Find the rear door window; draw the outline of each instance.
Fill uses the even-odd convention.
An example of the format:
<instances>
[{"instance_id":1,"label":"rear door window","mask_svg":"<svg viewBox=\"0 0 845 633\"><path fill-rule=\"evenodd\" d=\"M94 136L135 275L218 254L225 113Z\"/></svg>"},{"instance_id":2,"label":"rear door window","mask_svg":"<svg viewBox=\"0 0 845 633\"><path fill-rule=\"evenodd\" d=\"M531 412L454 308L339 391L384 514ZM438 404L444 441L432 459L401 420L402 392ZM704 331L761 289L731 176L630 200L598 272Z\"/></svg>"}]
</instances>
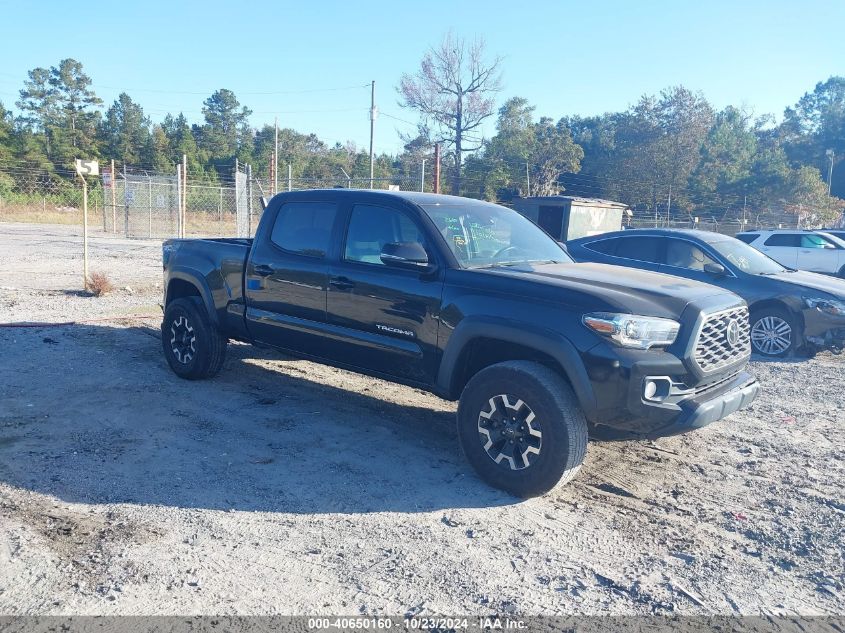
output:
<instances>
[{"instance_id":1,"label":"rear door window","mask_svg":"<svg viewBox=\"0 0 845 633\"><path fill-rule=\"evenodd\" d=\"M792 247L796 248L800 246L802 235L799 233L777 233L779 234L774 234L767 238L764 244L765 246L778 247Z\"/></svg>"},{"instance_id":2,"label":"rear door window","mask_svg":"<svg viewBox=\"0 0 845 633\"><path fill-rule=\"evenodd\" d=\"M663 251L664 239L660 237L650 236L628 236L617 238L619 242L616 249L616 257L624 258L638 261L658 264L663 263Z\"/></svg>"},{"instance_id":3,"label":"rear door window","mask_svg":"<svg viewBox=\"0 0 845 633\"><path fill-rule=\"evenodd\" d=\"M325 257L328 251L334 222L338 206L332 203L314 202L292 202L283 205L280 209L274 223L270 238L273 243L284 250L293 253L313 257Z\"/></svg>"}]
</instances>

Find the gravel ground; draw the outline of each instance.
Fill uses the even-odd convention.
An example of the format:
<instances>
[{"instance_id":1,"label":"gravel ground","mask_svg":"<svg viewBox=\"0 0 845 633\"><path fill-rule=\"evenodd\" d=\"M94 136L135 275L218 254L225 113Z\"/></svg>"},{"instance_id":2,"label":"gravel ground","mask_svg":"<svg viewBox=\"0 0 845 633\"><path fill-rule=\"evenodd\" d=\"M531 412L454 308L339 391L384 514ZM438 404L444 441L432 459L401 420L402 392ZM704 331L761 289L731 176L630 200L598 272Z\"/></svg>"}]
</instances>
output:
<instances>
[{"instance_id":1,"label":"gravel ground","mask_svg":"<svg viewBox=\"0 0 845 633\"><path fill-rule=\"evenodd\" d=\"M836 356L752 364L766 392L753 407L696 433L655 442L593 443L577 480L540 498L522 501L486 487L458 453L453 405L423 392L242 345L232 345L223 372L210 382L180 382L166 368L157 334L160 294L159 243L92 236L92 269L105 271L119 289L97 299L78 292L81 279L80 239L72 227L0 224L0 323L50 323L87 319L103 320L73 325L0 329L0 614L521 614L845 614L845 479L843 429L845 362Z\"/></svg>"}]
</instances>

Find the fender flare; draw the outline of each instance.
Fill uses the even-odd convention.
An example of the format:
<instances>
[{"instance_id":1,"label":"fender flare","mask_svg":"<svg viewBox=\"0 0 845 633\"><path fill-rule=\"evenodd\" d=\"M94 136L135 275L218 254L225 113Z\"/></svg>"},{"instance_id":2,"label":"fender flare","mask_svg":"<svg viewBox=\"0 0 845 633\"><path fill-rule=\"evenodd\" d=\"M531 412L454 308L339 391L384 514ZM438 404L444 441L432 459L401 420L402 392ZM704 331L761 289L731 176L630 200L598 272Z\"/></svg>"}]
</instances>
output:
<instances>
[{"instance_id":1,"label":"fender flare","mask_svg":"<svg viewBox=\"0 0 845 633\"><path fill-rule=\"evenodd\" d=\"M454 399L460 397L455 384L458 374L458 362L467 345L473 340L479 338L493 339L528 347L553 358L559 365L573 388L583 410L588 416L597 409L597 401L582 358L572 343L566 338L558 333L543 329L538 329L530 325L492 317L467 317L460 322L451 335L441 361L436 383L438 390Z\"/></svg>"},{"instance_id":2,"label":"fender flare","mask_svg":"<svg viewBox=\"0 0 845 633\"><path fill-rule=\"evenodd\" d=\"M177 267L169 270L168 281L168 286L165 292L169 291L170 284L175 280L180 280L189 283L197 289L207 312L209 318L214 326L219 326L219 321L216 308L215 307L212 293L205 276L201 274L198 270L186 267ZM169 299L165 294L165 310Z\"/></svg>"}]
</instances>

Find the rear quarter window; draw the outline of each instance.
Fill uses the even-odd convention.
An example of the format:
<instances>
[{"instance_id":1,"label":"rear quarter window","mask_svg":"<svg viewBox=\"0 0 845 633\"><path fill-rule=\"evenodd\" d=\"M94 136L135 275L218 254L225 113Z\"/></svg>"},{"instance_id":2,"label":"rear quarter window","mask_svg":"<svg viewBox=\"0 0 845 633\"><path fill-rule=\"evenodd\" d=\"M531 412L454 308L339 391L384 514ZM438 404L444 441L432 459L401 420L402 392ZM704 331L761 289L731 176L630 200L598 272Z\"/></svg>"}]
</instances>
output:
<instances>
[{"instance_id":1,"label":"rear quarter window","mask_svg":"<svg viewBox=\"0 0 845 633\"><path fill-rule=\"evenodd\" d=\"M584 247L595 252L610 255L615 255L619 239L617 238L612 238L610 239L606 239L585 243Z\"/></svg>"},{"instance_id":2,"label":"rear quarter window","mask_svg":"<svg viewBox=\"0 0 845 633\"><path fill-rule=\"evenodd\" d=\"M749 234L738 234L734 237L739 240L747 244L750 244L758 238L758 234Z\"/></svg>"}]
</instances>

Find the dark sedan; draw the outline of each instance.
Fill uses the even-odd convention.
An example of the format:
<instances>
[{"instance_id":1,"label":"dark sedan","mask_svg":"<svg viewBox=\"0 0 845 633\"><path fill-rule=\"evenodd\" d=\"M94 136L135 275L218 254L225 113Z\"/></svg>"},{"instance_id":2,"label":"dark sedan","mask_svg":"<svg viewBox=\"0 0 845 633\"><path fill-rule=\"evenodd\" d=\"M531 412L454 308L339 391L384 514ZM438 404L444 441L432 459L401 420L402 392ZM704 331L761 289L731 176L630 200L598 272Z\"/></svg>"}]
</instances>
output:
<instances>
[{"instance_id":1,"label":"dark sedan","mask_svg":"<svg viewBox=\"0 0 845 633\"><path fill-rule=\"evenodd\" d=\"M845 281L819 274L785 268L770 258L735 238L705 231L670 229L637 229L602 234L568 241L566 247L572 257L578 261L606 263L655 271L706 282L731 291L744 298L750 307L752 346L755 352L769 356L783 356L800 347L828 347L841 348L845 343Z\"/></svg>"}]
</instances>

